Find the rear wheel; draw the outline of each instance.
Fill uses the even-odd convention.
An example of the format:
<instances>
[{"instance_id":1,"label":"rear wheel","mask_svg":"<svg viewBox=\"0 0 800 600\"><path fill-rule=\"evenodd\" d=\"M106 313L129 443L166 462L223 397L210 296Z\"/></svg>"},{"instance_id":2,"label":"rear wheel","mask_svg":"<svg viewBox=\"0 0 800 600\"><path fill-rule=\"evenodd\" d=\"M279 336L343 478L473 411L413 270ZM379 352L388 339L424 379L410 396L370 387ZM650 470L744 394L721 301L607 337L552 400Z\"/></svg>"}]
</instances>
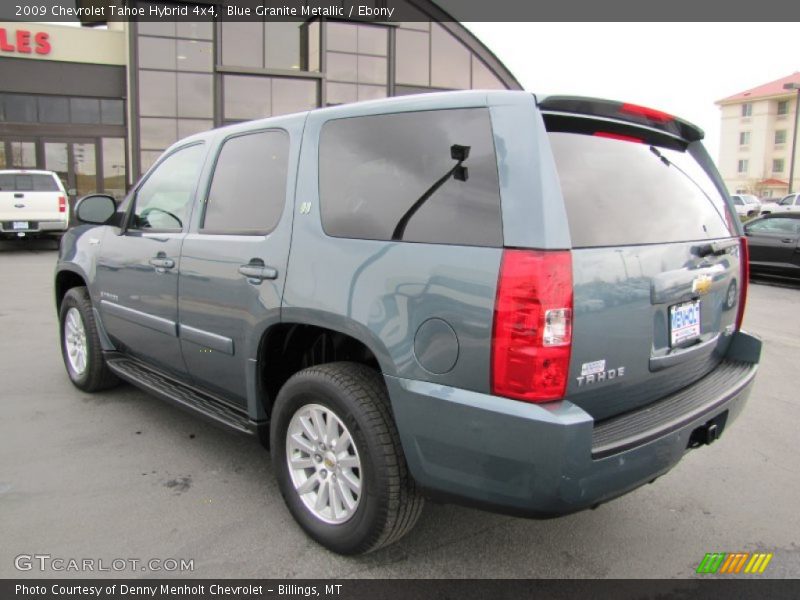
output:
<instances>
[{"instance_id":1,"label":"rear wheel","mask_svg":"<svg viewBox=\"0 0 800 600\"><path fill-rule=\"evenodd\" d=\"M311 367L295 374L280 391L273 410L270 436L272 460L281 492L291 513L308 535L327 548L342 554L359 554L369 552L397 541L411 529L419 517L424 502L408 472L385 387L380 374L361 364L342 362Z\"/></svg>"},{"instance_id":2,"label":"rear wheel","mask_svg":"<svg viewBox=\"0 0 800 600\"><path fill-rule=\"evenodd\" d=\"M81 286L70 289L65 295L62 301L60 311L61 349L64 362L69 378L76 387L88 393L113 387L119 383L118 378L108 369L103 358L90 298L87 289Z\"/></svg>"}]
</instances>

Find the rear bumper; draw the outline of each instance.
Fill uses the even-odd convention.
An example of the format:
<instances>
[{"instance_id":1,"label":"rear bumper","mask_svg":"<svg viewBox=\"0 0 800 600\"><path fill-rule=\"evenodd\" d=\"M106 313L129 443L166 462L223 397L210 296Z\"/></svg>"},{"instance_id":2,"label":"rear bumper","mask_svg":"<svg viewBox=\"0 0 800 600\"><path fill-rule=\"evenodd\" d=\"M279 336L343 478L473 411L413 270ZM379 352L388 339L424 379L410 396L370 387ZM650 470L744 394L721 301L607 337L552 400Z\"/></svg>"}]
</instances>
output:
<instances>
[{"instance_id":1,"label":"rear bumper","mask_svg":"<svg viewBox=\"0 0 800 600\"><path fill-rule=\"evenodd\" d=\"M386 377L392 403L408 465L417 482L434 497L521 516L550 517L582 510L622 495L670 470L688 450L692 433L713 420L722 433L740 413L750 393L760 354L760 340L741 332L735 335L727 357L717 369L691 386L639 410L596 424L589 414L568 401L541 406L419 381Z\"/></svg>"},{"instance_id":2,"label":"rear bumper","mask_svg":"<svg viewBox=\"0 0 800 600\"><path fill-rule=\"evenodd\" d=\"M13 229L13 221L0 221L0 234L5 236L18 237L18 234L23 233L27 236L41 234L63 233L68 230L69 225L68 220L49 220L33 221L20 218L19 221L24 221L28 223L28 228L22 229Z\"/></svg>"}]
</instances>

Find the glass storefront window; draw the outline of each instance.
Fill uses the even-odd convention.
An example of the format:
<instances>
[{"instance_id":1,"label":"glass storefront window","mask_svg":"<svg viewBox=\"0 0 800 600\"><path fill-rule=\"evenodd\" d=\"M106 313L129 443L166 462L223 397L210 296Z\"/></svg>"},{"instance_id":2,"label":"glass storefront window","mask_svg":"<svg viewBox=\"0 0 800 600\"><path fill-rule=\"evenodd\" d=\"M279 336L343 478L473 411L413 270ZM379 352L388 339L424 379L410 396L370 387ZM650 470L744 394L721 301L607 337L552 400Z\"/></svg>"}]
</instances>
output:
<instances>
[{"instance_id":1,"label":"glass storefront window","mask_svg":"<svg viewBox=\"0 0 800 600\"><path fill-rule=\"evenodd\" d=\"M266 68L297 70L301 70L301 29L302 23L294 22L265 22L264 64Z\"/></svg>"},{"instance_id":2,"label":"glass storefront window","mask_svg":"<svg viewBox=\"0 0 800 600\"><path fill-rule=\"evenodd\" d=\"M357 39L358 41L358 52L361 54L367 54L383 56L387 56L388 46L388 36L386 28L374 26L362 25L358 27Z\"/></svg>"},{"instance_id":3,"label":"glass storefront window","mask_svg":"<svg viewBox=\"0 0 800 600\"><path fill-rule=\"evenodd\" d=\"M126 175L125 147L124 138L102 138L102 156L103 168L102 185L104 192L110 194L119 200L125 195L125 173Z\"/></svg>"},{"instance_id":4,"label":"glass storefront window","mask_svg":"<svg viewBox=\"0 0 800 600\"><path fill-rule=\"evenodd\" d=\"M163 118L140 118L140 148L147 149L160 150L166 148L177 140L177 124L175 119Z\"/></svg>"},{"instance_id":5,"label":"glass storefront window","mask_svg":"<svg viewBox=\"0 0 800 600\"><path fill-rule=\"evenodd\" d=\"M143 175L155 162L162 153L161 151L140 151L140 171Z\"/></svg>"},{"instance_id":6,"label":"glass storefront window","mask_svg":"<svg viewBox=\"0 0 800 600\"><path fill-rule=\"evenodd\" d=\"M431 86L438 87L460 89L470 89L470 66L471 52L439 24L432 24L431 39Z\"/></svg>"},{"instance_id":7,"label":"glass storefront window","mask_svg":"<svg viewBox=\"0 0 800 600\"><path fill-rule=\"evenodd\" d=\"M378 57L358 55L358 82L370 84L387 84L387 59Z\"/></svg>"},{"instance_id":8,"label":"glass storefront window","mask_svg":"<svg viewBox=\"0 0 800 600\"><path fill-rule=\"evenodd\" d=\"M97 191L97 168L96 161L95 144L93 143L73 143L73 153L75 180L78 197Z\"/></svg>"},{"instance_id":9,"label":"glass storefront window","mask_svg":"<svg viewBox=\"0 0 800 600\"><path fill-rule=\"evenodd\" d=\"M117 125L124 125L125 121L124 112L124 104L122 100L106 99L100 99L101 117L101 122L104 124Z\"/></svg>"},{"instance_id":10,"label":"glass storefront window","mask_svg":"<svg viewBox=\"0 0 800 600\"><path fill-rule=\"evenodd\" d=\"M211 40L213 37L213 24L211 21L205 22L182 22L177 22L176 33L177 37L204 40Z\"/></svg>"},{"instance_id":11,"label":"glass storefront window","mask_svg":"<svg viewBox=\"0 0 800 600\"><path fill-rule=\"evenodd\" d=\"M395 77L398 84L429 86L430 82L430 37L428 33L403 29L399 29L396 33L396 54L395 58L396 72Z\"/></svg>"},{"instance_id":12,"label":"glass storefront window","mask_svg":"<svg viewBox=\"0 0 800 600\"><path fill-rule=\"evenodd\" d=\"M255 22L243 22L223 21L221 29L221 60L223 65L231 66L261 68L263 57L263 24Z\"/></svg>"},{"instance_id":13,"label":"glass storefront window","mask_svg":"<svg viewBox=\"0 0 800 600\"><path fill-rule=\"evenodd\" d=\"M330 51L337 51L354 53L358 52L358 38L357 25L348 23L334 22L327 22L327 49Z\"/></svg>"},{"instance_id":14,"label":"glass storefront window","mask_svg":"<svg viewBox=\"0 0 800 600\"><path fill-rule=\"evenodd\" d=\"M194 119L178 119L177 126L178 128L177 133L179 139L198 133L212 129L214 125L212 120Z\"/></svg>"},{"instance_id":15,"label":"glass storefront window","mask_svg":"<svg viewBox=\"0 0 800 600\"><path fill-rule=\"evenodd\" d=\"M70 104L71 122L81 124L97 124L101 122L100 115L100 109L99 100L94 98L70 98Z\"/></svg>"},{"instance_id":16,"label":"glass storefront window","mask_svg":"<svg viewBox=\"0 0 800 600\"><path fill-rule=\"evenodd\" d=\"M10 153L7 159L9 168L36 168L36 147L34 142L10 141L9 148Z\"/></svg>"},{"instance_id":17,"label":"glass storefront window","mask_svg":"<svg viewBox=\"0 0 800 600\"><path fill-rule=\"evenodd\" d=\"M178 40L176 48L177 70L184 71L211 72L213 65L213 47L211 42L204 42L193 40Z\"/></svg>"},{"instance_id":18,"label":"glass storefront window","mask_svg":"<svg viewBox=\"0 0 800 600\"><path fill-rule=\"evenodd\" d=\"M42 96L38 98L38 111L39 109L38 121L42 123L70 123L70 115L69 102L68 98Z\"/></svg>"},{"instance_id":19,"label":"glass storefront window","mask_svg":"<svg viewBox=\"0 0 800 600\"><path fill-rule=\"evenodd\" d=\"M226 120L248 120L268 116L272 114L271 98L272 94L272 82L270 78L232 75L224 75L223 80L224 106L224 116Z\"/></svg>"},{"instance_id":20,"label":"glass storefront window","mask_svg":"<svg viewBox=\"0 0 800 600\"><path fill-rule=\"evenodd\" d=\"M17 94L9 94L4 96L5 116L5 120L11 122L37 122L37 106L36 97L32 96Z\"/></svg>"},{"instance_id":21,"label":"glass storefront window","mask_svg":"<svg viewBox=\"0 0 800 600\"><path fill-rule=\"evenodd\" d=\"M490 89L499 90L506 89L504 85L490 69L479 59L473 55L472 58L472 89Z\"/></svg>"},{"instance_id":22,"label":"glass storefront window","mask_svg":"<svg viewBox=\"0 0 800 600\"><path fill-rule=\"evenodd\" d=\"M327 57L327 77L332 80L337 81L357 81L358 75L358 56L355 54L344 54L336 52L328 52Z\"/></svg>"},{"instance_id":23,"label":"glass storefront window","mask_svg":"<svg viewBox=\"0 0 800 600\"><path fill-rule=\"evenodd\" d=\"M176 67L176 41L173 39L139 36L138 41L138 64L139 68L148 69L157 69L174 70Z\"/></svg>"},{"instance_id":24,"label":"glass storefront window","mask_svg":"<svg viewBox=\"0 0 800 600\"><path fill-rule=\"evenodd\" d=\"M213 118L213 83L212 76L199 74L179 73L177 77L177 112L179 117L200 118Z\"/></svg>"},{"instance_id":25,"label":"glass storefront window","mask_svg":"<svg viewBox=\"0 0 800 600\"><path fill-rule=\"evenodd\" d=\"M354 102L358 101L358 86L355 84L329 82L327 85L327 103L330 105Z\"/></svg>"},{"instance_id":26,"label":"glass storefront window","mask_svg":"<svg viewBox=\"0 0 800 600\"><path fill-rule=\"evenodd\" d=\"M316 80L307 79L273 78L272 83L272 115L286 114L313 109L318 106L318 85Z\"/></svg>"},{"instance_id":27,"label":"glass storefront window","mask_svg":"<svg viewBox=\"0 0 800 600\"><path fill-rule=\"evenodd\" d=\"M139 75L139 113L144 116L176 116L177 94L175 73L169 72L148 71L140 70Z\"/></svg>"},{"instance_id":28,"label":"glass storefront window","mask_svg":"<svg viewBox=\"0 0 800 600\"><path fill-rule=\"evenodd\" d=\"M66 142L48 142L44 144L45 164L44 168L48 170L56 172L60 179L65 189L69 189L70 185L68 179L69 174L68 163L68 146Z\"/></svg>"},{"instance_id":29,"label":"glass storefront window","mask_svg":"<svg viewBox=\"0 0 800 600\"><path fill-rule=\"evenodd\" d=\"M0 169L7 168L6 153L5 148L5 144L4 142L0 142Z\"/></svg>"}]
</instances>

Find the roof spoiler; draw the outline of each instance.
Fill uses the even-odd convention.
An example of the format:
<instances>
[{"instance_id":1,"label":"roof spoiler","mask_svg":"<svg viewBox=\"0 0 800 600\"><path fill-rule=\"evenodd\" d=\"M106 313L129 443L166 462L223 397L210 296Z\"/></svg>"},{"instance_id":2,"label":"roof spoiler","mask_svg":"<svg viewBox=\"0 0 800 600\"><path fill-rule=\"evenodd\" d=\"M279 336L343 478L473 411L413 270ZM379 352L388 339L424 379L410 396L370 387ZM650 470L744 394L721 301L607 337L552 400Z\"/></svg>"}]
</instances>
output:
<instances>
[{"instance_id":1,"label":"roof spoiler","mask_svg":"<svg viewBox=\"0 0 800 600\"><path fill-rule=\"evenodd\" d=\"M572 96L548 96L541 100L538 105L541 111L556 113L565 113L602 119L608 119L659 130L688 142L695 142L703 139L704 133L700 128L686 121L664 112L634 104L591 98Z\"/></svg>"}]
</instances>

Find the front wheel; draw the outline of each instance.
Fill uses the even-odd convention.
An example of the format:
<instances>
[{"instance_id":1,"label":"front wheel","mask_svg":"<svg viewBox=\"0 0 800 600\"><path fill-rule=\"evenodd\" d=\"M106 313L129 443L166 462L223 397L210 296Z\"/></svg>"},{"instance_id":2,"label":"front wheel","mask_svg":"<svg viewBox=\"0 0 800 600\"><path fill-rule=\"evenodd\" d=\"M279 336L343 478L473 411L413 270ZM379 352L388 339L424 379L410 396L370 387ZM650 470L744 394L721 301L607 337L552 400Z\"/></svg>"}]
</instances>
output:
<instances>
[{"instance_id":1,"label":"front wheel","mask_svg":"<svg viewBox=\"0 0 800 600\"><path fill-rule=\"evenodd\" d=\"M89 294L85 287L70 288L63 298L59 313L62 355L69 378L75 386L84 391L91 392L109 388L119 383L118 379L108 368L104 361Z\"/></svg>"},{"instance_id":2,"label":"front wheel","mask_svg":"<svg viewBox=\"0 0 800 600\"><path fill-rule=\"evenodd\" d=\"M417 491L408 470L391 413L386 389L379 373L361 364L342 362L310 367L294 375L281 389L273 410L270 435L272 460L281 492L292 515L308 535L327 548L342 554L362 554L393 543L410 531L420 515L424 501Z\"/></svg>"}]
</instances>

